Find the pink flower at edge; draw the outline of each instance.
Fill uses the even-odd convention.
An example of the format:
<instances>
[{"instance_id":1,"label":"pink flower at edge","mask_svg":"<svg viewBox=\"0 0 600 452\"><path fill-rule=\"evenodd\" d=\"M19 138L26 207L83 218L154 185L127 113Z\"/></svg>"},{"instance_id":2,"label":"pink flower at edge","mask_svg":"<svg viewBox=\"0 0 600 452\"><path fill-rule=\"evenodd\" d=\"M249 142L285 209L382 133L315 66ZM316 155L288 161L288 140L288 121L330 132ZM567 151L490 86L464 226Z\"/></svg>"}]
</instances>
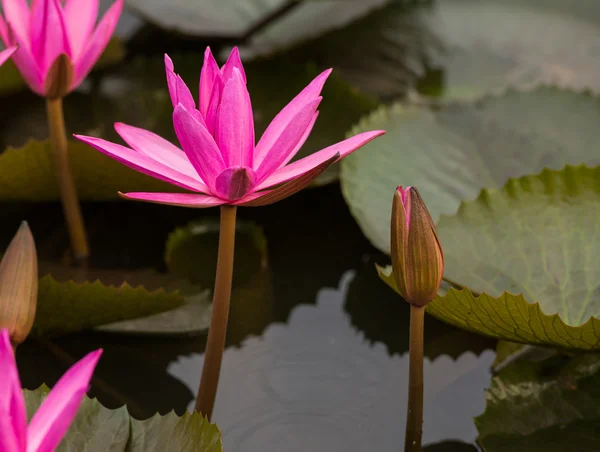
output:
<instances>
[{"instance_id":1,"label":"pink flower at edge","mask_svg":"<svg viewBox=\"0 0 600 452\"><path fill-rule=\"evenodd\" d=\"M8 331L4 328L0 333L0 367L2 375L0 382L0 452L51 452L57 447L67 432L89 387L89 382L96 365L102 353L101 349L90 353L75 364L61 377L32 418L28 426L24 399L13 350L10 341Z\"/></svg>"},{"instance_id":2,"label":"pink flower at edge","mask_svg":"<svg viewBox=\"0 0 600 452\"><path fill-rule=\"evenodd\" d=\"M56 58L63 54L68 55L74 70L73 81L69 90L75 89L84 79L100 57L114 31L122 10L124 0L116 0L96 26L100 0L33 0L30 7L26 0L2 0L3 14L0 18L0 37L6 46L20 45L19 52L14 55L13 60L26 82L33 91L42 96L46 94L46 80L50 69Z\"/></svg>"},{"instance_id":3,"label":"pink flower at edge","mask_svg":"<svg viewBox=\"0 0 600 452\"><path fill-rule=\"evenodd\" d=\"M167 82L174 110L173 121L175 132L184 151L152 132L121 123L115 123L116 131L130 147L126 147L99 138L75 135L75 137L116 160L136 170L194 193L135 193L119 194L124 198L162 204L202 208L226 204L232 205L257 206L271 204L287 197L304 188L331 165L378 136L382 135L384 131L365 132L335 144L302 159L289 163L307 139L318 116L318 107L322 99L320 93L331 69L321 73L285 107L275 117L256 145L252 108L246 84L246 77L238 50L234 48L224 66L220 68L207 47L200 77L199 100L197 104L189 88L174 70L173 61L165 54Z\"/></svg>"},{"instance_id":4,"label":"pink flower at edge","mask_svg":"<svg viewBox=\"0 0 600 452\"><path fill-rule=\"evenodd\" d=\"M15 52L18 48L18 46L14 46L6 49L2 51L0 51L0 66L2 66Z\"/></svg>"}]
</instances>

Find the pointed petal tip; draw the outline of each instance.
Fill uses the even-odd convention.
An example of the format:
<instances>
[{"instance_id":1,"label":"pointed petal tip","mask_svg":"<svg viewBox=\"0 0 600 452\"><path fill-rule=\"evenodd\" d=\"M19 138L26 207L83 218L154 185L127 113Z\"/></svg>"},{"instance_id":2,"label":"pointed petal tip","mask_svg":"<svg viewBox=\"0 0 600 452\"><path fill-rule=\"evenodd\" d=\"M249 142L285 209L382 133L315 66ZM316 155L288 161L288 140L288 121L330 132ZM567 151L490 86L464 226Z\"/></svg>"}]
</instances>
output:
<instances>
[{"instance_id":1,"label":"pointed petal tip","mask_svg":"<svg viewBox=\"0 0 600 452\"><path fill-rule=\"evenodd\" d=\"M167 69L170 71L174 71L174 65L172 60L168 55L166 52L164 55L164 61L166 69Z\"/></svg>"}]
</instances>

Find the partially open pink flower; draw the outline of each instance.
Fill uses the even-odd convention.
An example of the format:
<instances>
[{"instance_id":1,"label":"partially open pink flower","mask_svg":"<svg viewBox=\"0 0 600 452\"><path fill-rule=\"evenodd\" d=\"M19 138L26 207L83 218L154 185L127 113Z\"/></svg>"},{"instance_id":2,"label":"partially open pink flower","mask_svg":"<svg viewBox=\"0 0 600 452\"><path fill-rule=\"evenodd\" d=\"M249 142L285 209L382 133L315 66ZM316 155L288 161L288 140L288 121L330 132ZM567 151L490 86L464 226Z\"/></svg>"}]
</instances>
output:
<instances>
[{"instance_id":1,"label":"partially open pink flower","mask_svg":"<svg viewBox=\"0 0 600 452\"><path fill-rule=\"evenodd\" d=\"M136 170L196 193L129 193L121 196L126 198L156 203L200 208L225 204L255 206L270 204L285 198L304 188L331 165L384 132L373 131L360 134L326 148L305 158L289 163L307 139L318 116L318 107L322 99L320 93L331 70L327 70L318 76L285 107L278 113L255 146L254 123L250 98L246 85L246 77L237 48L234 48L224 66L220 68L207 47L200 77L199 100L197 105L186 83L175 73L171 59L165 55L165 62L168 86L174 108L173 119L174 127L183 151L166 140L149 131L119 123L114 128L130 147L126 147L97 138L75 135L81 140L107 155Z\"/></svg>"},{"instance_id":2,"label":"partially open pink flower","mask_svg":"<svg viewBox=\"0 0 600 452\"><path fill-rule=\"evenodd\" d=\"M18 46L13 46L1 51L0 52L0 66L4 64L13 54L18 48Z\"/></svg>"},{"instance_id":3,"label":"partially open pink flower","mask_svg":"<svg viewBox=\"0 0 600 452\"><path fill-rule=\"evenodd\" d=\"M123 0L116 0L96 27L99 0L32 0L30 8L26 0L2 0L4 18L0 17L0 36L6 46L20 45L20 49L13 59L22 76L33 91L45 97L48 85L47 78L53 64L61 54L65 54L70 61L73 72L67 91L75 89L83 80L101 55L114 31L123 7Z\"/></svg>"},{"instance_id":4,"label":"partially open pink flower","mask_svg":"<svg viewBox=\"0 0 600 452\"><path fill-rule=\"evenodd\" d=\"M24 400L14 355L7 329L2 329L0 335L0 452L51 452L57 447L68 430L71 423L75 416L80 404L88 389L90 379L103 350L98 350L87 355L68 370L56 384L32 418L28 426Z\"/></svg>"}]
</instances>

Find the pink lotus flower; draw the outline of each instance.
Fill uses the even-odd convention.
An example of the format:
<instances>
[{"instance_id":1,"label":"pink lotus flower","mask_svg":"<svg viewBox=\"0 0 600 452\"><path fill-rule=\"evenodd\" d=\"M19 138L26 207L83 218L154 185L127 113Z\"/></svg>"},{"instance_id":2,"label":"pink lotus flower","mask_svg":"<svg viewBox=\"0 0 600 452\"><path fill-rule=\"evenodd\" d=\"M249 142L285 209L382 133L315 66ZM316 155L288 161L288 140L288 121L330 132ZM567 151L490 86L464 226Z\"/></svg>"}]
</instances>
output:
<instances>
[{"instance_id":1,"label":"pink lotus flower","mask_svg":"<svg viewBox=\"0 0 600 452\"><path fill-rule=\"evenodd\" d=\"M384 132L376 131L362 133L295 162L289 163L307 139L318 116L317 109L322 99L320 93L331 70L327 70L318 76L276 116L255 146L253 114L244 69L240 60L238 49L234 48L224 66L220 68L207 47L200 77L199 100L197 105L186 83L175 73L171 59L165 54L167 82L174 110L173 117L174 129L184 151L150 131L119 123L114 128L130 147L121 146L98 138L74 135L79 139L105 154L136 170L195 193L136 193L120 194L124 198L171 205L202 208L225 204L255 206L270 204L285 198L301 190L331 165Z\"/></svg>"},{"instance_id":2,"label":"pink lotus flower","mask_svg":"<svg viewBox=\"0 0 600 452\"><path fill-rule=\"evenodd\" d=\"M4 64L13 54L18 48L18 46L14 46L6 49L2 51L0 51L0 66Z\"/></svg>"},{"instance_id":3,"label":"pink lotus flower","mask_svg":"<svg viewBox=\"0 0 600 452\"><path fill-rule=\"evenodd\" d=\"M115 28L123 7L123 0L118 0L111 6L97 26L96 22L98 14L99 0L32 0L30 8L26 0L2 0L4 18L0 17L0 36L6 46L20 45L20 49L13 59L22 76L33 91L42 96L46 94L48 73L55 60L63 53L68 57L74 69L71 85L69 91L75 89L84 79L103 52Z\"/></svg>"},{"instance_id":4,"label":"pink lotus flower","mask_svg":"<svg viewBox=\"0 0 600 452\"><path fill-rule=\"evenodd\" d=\"M68 430L82 400L87 391L92 374L103 350L98 350L87 355L68 370L56 384L35 414L28 426L25 405L15 359L7 330L3 329L0 333L0 367L2 376L0 380L0 452L51 452L57 447Z\"/></svg>"}]
</instances>

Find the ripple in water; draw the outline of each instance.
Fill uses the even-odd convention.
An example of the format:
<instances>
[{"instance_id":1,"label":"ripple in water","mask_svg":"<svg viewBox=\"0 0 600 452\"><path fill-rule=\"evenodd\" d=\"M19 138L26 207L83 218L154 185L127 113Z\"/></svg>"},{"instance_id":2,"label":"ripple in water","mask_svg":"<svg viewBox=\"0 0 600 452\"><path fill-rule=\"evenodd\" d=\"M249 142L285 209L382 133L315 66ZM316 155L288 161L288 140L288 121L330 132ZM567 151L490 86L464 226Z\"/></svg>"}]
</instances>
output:
<instances>
[{"instance_id":1,"label":"ripple in water","mask_svg":"<svg viewBox=\"0 0 600 452\"><path fill-rule=\"evenodd\" d=\"M408 371L408 355L390 356L383 344L371 345L351 324L343 306L348 286L354 274L348 271L343 277L339 289L324 289L319 292L316 305L295 307L287 324L270 325L261 338L249 338L238 348L230 348L225 351L220 386L213 418L223 432L225 450L232 452L263 452L267 450L283 450L291 452L313 450L327 450L333 452L362 452L366 450L398 450L403 442ZM451 439L472 442L477 434L472 419L485 409L484 389L490 382L489 368L494 358L493 351L485 351L479 357L469 352L454 360L447 356L441 356L432 361L425 359L425 394L424 445ZM203 355L191 355L169 365L168 372L183 382L195 393L199 379Z\"/></svg>"}]
</instances>

